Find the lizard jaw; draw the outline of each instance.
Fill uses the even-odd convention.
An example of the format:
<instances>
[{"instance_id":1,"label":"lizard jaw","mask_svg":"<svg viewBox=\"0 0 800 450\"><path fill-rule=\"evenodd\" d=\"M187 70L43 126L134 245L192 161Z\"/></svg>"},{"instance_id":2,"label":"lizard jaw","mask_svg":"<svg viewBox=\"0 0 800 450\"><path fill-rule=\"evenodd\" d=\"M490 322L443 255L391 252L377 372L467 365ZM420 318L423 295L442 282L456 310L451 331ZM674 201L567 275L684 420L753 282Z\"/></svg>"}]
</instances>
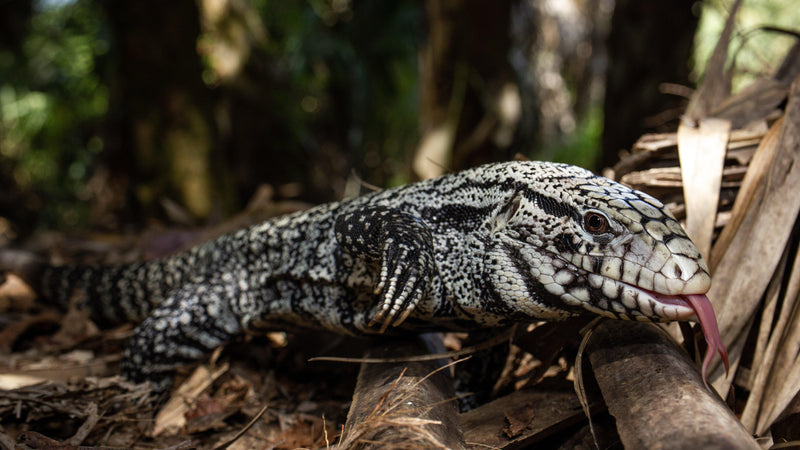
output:
<instances>
[{"instance_id":1,"label":"lizard jaw","mask_svg":"<svg viewBox=\"0 0 800 450\"><path fill-rule=\"evenodd\" d=\"M726 348L719 333L718 325L714 311L710 301L705 294L666 295L644 290L649 294L658 302L663 304L679 306L683 309L687 309L692 312L682 319L688 319L694 316L701 327L708 348L704 357L701 371L704 384L708 387L707 378L708 370L715 354L718 352L725 366L726 374L729 372L729 360Z\"/></svg>"},{"instance_id":2,"label":"lizard jaw","mask_svg":"<svg viewBox=\"0 0 800 450\"><path fill-rule=\"evenodd\" d=\"M621 287L633 295L633 301L640 306L649 303L648 307L656 315L643 315L635 318L638 320L647 319L651 320L684 321L694 318L700 325L708 348L702 364L702 378L704 383L708 388L707 377L708 370L715 354L719 352L726 369L726 374L729 370L729 361L727 351L720 335L716 318L712 305L705 293L670 295L672 294L664 294L626 283L620 280L610 280ZM596 307L589 307L590 303L584 303L583 307L600 314L617 317L614 312L607 310L603 311ZM653 307L655 302L660 308Z\"/></svg>"}]
</instances>

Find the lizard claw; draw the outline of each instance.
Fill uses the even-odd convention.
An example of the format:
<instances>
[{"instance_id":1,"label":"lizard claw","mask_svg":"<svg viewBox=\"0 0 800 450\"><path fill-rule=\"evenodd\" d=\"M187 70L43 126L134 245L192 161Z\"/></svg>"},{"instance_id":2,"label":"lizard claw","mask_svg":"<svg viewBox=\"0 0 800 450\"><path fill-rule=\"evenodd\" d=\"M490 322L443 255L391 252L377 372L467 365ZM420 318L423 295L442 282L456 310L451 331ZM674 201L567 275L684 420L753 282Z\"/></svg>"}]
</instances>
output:
<instances>
[{"instance_id":1,"label":"lizard claw","mask_svg":"<svg viewBox=\"0 0 800 450\"><path fill-rule=\"evenodd\" d=\"M370 326L381 323L381 334L390 326L400 326L417 307L426 293L428 284L433 271L433 259L429 248L416 248L388 239L384 249L384 259L381 269L379 281L375 288L375 294L380 295L381 299L379 309L370 322Z\"/></svg>"},{"instance_id":2,"label":"lizard claw","mask_svg":"<svg viewBox=\"0 0 800 450\"><path fill-rule=\"evenodd\" d=\"M377 280L373 292L379 301L376 311L367 326L381 325L380 332L384 332L389 326L399 326L415 311L425 297L435 271L434 247L431 232L420 219L401 211L382 206L369 206L341 214L336 220L335 227L336 239L345 251L368 262L373 267L378 267Z\"/></svg>"}]
</instances>

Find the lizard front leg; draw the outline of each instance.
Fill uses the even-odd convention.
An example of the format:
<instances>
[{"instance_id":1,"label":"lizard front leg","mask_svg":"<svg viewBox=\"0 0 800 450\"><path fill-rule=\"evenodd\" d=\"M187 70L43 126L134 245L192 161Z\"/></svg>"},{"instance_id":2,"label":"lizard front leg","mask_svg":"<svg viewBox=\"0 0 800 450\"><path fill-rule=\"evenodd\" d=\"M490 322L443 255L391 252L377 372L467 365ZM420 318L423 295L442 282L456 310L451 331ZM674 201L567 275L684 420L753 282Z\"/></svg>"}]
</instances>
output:
<instances>
[{"instance_id":1,"label":"lizard front leg","mask_svg":"<svg viewBox=\"0 0 800 450\"><path fill-rule=\"evenodd\" d=\"M426 294L435 270L434 248L431 232L420 219L394 208L379 206L363 206L340 213L335 224L335 236L342 249L354 257L362 259L378 270L378 280L374 288L374 293L380 296L380 306L369 326L382 322L381 333L390 325L398 326L412 313Z\"/></svg>"}]
</instances>

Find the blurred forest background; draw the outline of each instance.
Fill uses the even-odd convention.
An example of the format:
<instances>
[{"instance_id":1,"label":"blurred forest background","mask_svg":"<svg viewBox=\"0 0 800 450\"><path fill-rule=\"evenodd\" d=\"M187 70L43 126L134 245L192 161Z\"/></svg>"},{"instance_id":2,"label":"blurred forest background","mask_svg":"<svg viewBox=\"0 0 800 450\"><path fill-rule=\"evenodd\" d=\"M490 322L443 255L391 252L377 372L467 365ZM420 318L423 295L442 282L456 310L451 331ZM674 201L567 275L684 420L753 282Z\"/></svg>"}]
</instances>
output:
<instances>
[{"instance_id":1,"label":"blurred forest background","mask_svg":"<svg viewBox=\"0 0 800 450\"><path fill-rule=\"evenodd\" d=\"M731 1L541 0L429 0L423 1L323 0L0 0L0 246L40 229L79 229L118 230L168 220L168 205L179 208L195 225L216 222L242 209L263 184L271 186L274 200L293 199L316 203L353 195L363 182L386 187L520 154L530 158L570 162L598 171L611 164L644 132L673 131L722 27ZM764 23L788 27L800 22L795 0L748 0L744 5L730 59L743 78L773 71L794 39L760 26Z\"/></svg>"}]
</instances>

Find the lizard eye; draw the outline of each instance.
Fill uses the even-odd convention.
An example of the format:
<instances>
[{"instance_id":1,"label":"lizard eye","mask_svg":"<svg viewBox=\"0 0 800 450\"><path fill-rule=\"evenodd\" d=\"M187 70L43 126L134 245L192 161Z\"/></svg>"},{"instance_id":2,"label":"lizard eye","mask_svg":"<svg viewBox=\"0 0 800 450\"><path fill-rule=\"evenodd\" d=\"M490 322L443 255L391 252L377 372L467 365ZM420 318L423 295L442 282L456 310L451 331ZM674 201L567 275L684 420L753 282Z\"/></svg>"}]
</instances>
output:
<instances>
[{"instance_id":1,"label":"lizard eye","mask_svg":"<svg viewBox=\"0 0 800 450\"><path fill-rule=\"evenodd\" d=\"M605 216L597 212L589 211L583 217L583 228L589 233L597 235L607 233L609 230L609 221Z\"/></svg>"}]
</instances>

